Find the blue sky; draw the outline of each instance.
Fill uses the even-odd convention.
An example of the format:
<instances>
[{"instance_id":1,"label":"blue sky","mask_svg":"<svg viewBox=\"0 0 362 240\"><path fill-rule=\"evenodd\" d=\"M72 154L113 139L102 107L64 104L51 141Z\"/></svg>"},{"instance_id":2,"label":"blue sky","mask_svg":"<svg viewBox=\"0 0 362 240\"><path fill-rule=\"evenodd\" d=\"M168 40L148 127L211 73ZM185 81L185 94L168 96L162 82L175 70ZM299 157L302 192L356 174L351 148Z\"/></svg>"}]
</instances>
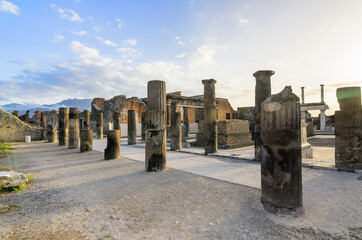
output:
<instances>
[{"instance_id":1,"label":"blue sky","mask_svg":"<svg viewBox=\"0 0 362 240\"><path fill-rule=\"evenodd\" d=\"M0 83L1 88L0 105L10 102L48 104L71 98L110 97L121 94L132 96L145 97L147 81L154 79L165 80L168 92L181 90L184 95L197 95L203 92L202 79L213 78L217 80L216 96L228 98L235 110L238 106L249 106L254 104L255 78L251 75L257 70L270 69L276 72L272 79L272 92L277 93L287 85L291 85L295 93L299 95L301 86L305 86L306 102L320 101L319 84L326 84L325 99L333 110L338 106L335 93L337 87L348 86L361 86L360 68L362 60L362 4L359 0L340 1L336 0L300 1L233 0L153 1L140 0L124 1L109 0L99 1L74 0L48 1L0 0Z\"/></svg>"}]
</instances>

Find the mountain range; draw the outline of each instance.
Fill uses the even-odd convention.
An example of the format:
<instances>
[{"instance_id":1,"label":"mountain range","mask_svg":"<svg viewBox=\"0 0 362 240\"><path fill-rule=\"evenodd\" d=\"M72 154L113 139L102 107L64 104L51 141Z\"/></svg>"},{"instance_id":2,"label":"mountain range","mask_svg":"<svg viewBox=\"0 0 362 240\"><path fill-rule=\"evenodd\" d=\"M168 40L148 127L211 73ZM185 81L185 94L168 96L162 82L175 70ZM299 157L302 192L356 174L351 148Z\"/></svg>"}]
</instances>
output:
<instances>
[{"instance_id":1,"label":"mountain range","mask_svg":"<svg viewBox=\"0 0 362 240\"><path fill-rule=\"evenodd\" d=\"M22 104L14 103L4 105L0 105L0 108L6 111L11 113L16 110L19 111L20 115L21 115L25 114L27 110L30 110L30 116L32 116L33 115L35 111L39 110L44 111L57 110L61 107L76 107L81 111L87 110L91 110L91 103L93 99L78 99L74 98L76 99L70 99L64 100L58 103L48 105L46 104L42 105L38 104L26 103Z\"/></svg>"}]
</instances>

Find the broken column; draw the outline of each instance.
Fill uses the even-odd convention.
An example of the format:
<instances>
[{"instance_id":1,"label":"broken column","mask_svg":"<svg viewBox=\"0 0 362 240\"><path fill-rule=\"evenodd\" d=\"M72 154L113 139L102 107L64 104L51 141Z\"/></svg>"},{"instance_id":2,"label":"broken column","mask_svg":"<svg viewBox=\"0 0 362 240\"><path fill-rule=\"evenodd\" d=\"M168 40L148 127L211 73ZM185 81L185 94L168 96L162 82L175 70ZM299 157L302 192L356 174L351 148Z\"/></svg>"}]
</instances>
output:
<instances>
[{"instance_id":1,"label":"broken column","mask_svg":"<svg viewBox=\"0 0 362 240\"><path fill-rule=\"evenodd\" d=\"M263 102L261 106L260 130L262 147L261 172L261 201L267 211L278 214L298 214L303 212L302 191L301 158L301 140L300 117L300 108L299 99L292 91L291 86L286 86L283 91L278 94L272 95Z\"/></svg>"},{"instance_id":2,"label":"broken column","mask_svg":"<svg viewBox=\"0 0 362 240\"><path fill-rule=\"evenodd\" d=\"M301 108L300 113L301 111L301 141L302 157L305 158L313 158L313 150L311 145L307 140L308 135L307 134L307 126L310 124L306 122L307 114L307 110Z\"/></svg>"},{"instance_id":3,"label":"broken column","mask_svg":"<svg viewBox=\"0 0 362 240\"><path fill-rule=\"evenodd\" d=\"M89 110L84 110L83 115L83 121L84 129L90 129L90 114Z\"/></svg>"},{"instance_id":4,"label":"broken column","mask_svg":"<svg viewBox=\"0 0 362 240\"><path fill-rule=\"evenodd\" d=\"M141 138L144 142L146 139L146 124L147 126L146 121L146 112L142 112L141 117Z\"/></svg>"},{"instance_id":5,"label":"broken column","mask_svg":"<svg viewBox=\"0 0 362 240\"><path fill-rule=\"evenodd\" d=\"M59 146L63 146L68 145L69 129L69 117L68 108L59 108Z\"/></svg>"},{"instance_id":6,"label":"broken column","mask_svg":"<svg viewBox=\"0 0 362 240\"><path fill-rule=\"evenodd\" d=\"M189 122L188 113L188 109L187 107L183 107L183 122L185 127L184 136L185 138L189 137L189 126L190 126Z\"/></svg>"},{"instance_id":7,"label":"broken column","mask_svg":"<svg viewBox=\"0 0 362 240\"><path fill-rule=\"evenodd\" d=\"M134 110L128 110L128 126L127 130L128 141L128 145L132 145L136 144L136 114Z\"/></svg>"},{"instance_id":8,"label":"broken column","mask_svg":"<svg viewBox=\"0 0 362 240\"><path fill-rule=\"evenodd\" d=\"M218 148L217 135L217 115L216 106L215 89L215 85L216 81L213 79L206 80L201 80L204 85L204 144L205 154L212 153L216 153Z\"/></svg>"},{"instance_id":9,"label":"broken column","mask_svg":"<svg viewBox=\"0 0 362 240\"><path fill-rule=\"evenodd\" d=\"M348 171L361 170L362 168L362 119L361 96L361 87L345 87L337 89L337 97L341 111L335 111L335 133L336 137L335 142L335 163L337 168Z\"/></svg>"},{"instance_id":10,"label":"broken column","mask_svg":"<svg viewBox=\"0 0 362 240\"><path fill-rule=\"evenodd\" d=\"M80 132L80 151L82 152L91 151L92 149L93 131L90 129L82 129Z\"/></svg>"},{"instance_id":11,"label":"broken column","mask_svg":"<svg viewBox=\"0 0 362 240\"><path fill-rule=\"evenodd\" d=\"M103 139L103 112L99 112L97 115L96 122L97 139Z\"/></svg>"},{"instance_id":12,"label":"broken column","mask_svg":"<svg viewBox=\"0 0 362 240\"><path fill-rule=\"evenodd\" d=\"M276 72L269 70L261 70L256 72L252 75L256 78L255 97L255 118L254 135L255 155L255 159L258 161L262 160L261 159L261 152L260 131L260 123L261 105L264 100L268 98L271 94L271 77Z\"/></svg>"},{"instance_id":13,"label":"broken column","mask_svg":"<svg viewBox=\"0 0 362 240\"><path fill-rule=\"evenodd\" d=\"M177 102L172 102L171 105L171 150L177 150L182 148L182 133L181 118L181 114L179 104L175 103Z\"/></svg>"},{"instance_id":14,"label":"broken column","mask_svg":"<svg viewBox=\"0 0 362 240\"><path fill-rule=\"evenodd\" d=\"M104 155L104 159L107 160L116 159L120 158L120 130L109 130L107 134L107 147L105 150Z\"/></svg>"},{"instance_id":15,"label":"broken column","mask_svg":"<svg viewBox=\"0 0 362 240\"><path fill-rule=\"evenodd\" d=\"M57 130L55 125L53 123L52 125L48 125L47 130L47 141L51 143L56 143L57 141Z\"/></svg>"},{"instance_id":16,"label":"broken column","mask_svg":"<svg viewBox=\"0 0 362 240\"><path fill-rule=\"evenodd\" d=\"M113 111L113 116L112 114L113 122L113 130L119 130L120 132L120 138L121 136L121 131L120 120L121 114L120 109L117 109Z\"/></svg>"},{"instance_id":17,"label":"broken column","mask_svg":"<svg viewBox=\"0 0 362 240\"><path fill-rule=\"evenodd\" d=\"M69 137L68 148L78 148L79 146L79 113L78 108L70 108L69 111Z\"/></svg>"},{"instance_id":18,"label":"broken column","mask_svg":"<svg viewBox=\"0 0 362 240\"><path fill-rule=\"evenodd\" d=\"M146 118L147 128L146 134L145 153L145 167L146 171L161 171L165 169L166 165L166 112L167 114L166 105L166 87L164 81L153 80L148 82L148 109Z\"/></svg>"}]
</instances>

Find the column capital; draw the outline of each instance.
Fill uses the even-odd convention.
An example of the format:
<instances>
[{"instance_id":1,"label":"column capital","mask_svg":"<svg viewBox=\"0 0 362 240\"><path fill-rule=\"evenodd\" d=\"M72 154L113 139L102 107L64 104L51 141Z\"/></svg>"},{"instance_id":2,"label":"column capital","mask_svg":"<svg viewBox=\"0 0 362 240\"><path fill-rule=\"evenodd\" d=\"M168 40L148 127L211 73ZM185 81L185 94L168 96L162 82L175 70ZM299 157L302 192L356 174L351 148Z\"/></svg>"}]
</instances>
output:
<instances>
[{"instance_id":1,"label":"column capital","mask_svg":"<svg viewBox=\"0 0 362 240\"><path fill-rule=\"evenodd\" d=\"M276 73L272 70L260 70L256 72L252 75L256 78L265 77L269 77L275 74Z\"/></svg>"},{"instance_id":2,"label":"column capital","mask_svg":"<svg viewBox=\"0 0 362 240\"><path fill-rule=\"evenodd\" d=\"M211 83L215 83L218 82L214 79L206 79L202 80L202 83L205 84Z\"/></svg>"}]
</instances>

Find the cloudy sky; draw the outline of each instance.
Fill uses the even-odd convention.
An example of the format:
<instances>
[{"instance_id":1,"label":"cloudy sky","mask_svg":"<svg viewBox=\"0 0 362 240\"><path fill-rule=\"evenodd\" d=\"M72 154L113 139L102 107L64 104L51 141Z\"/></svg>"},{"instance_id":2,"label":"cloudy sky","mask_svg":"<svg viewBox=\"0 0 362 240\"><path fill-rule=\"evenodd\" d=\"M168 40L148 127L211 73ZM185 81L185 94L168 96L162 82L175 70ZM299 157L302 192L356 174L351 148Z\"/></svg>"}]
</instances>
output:
<instances>
[{"instance_id":1,"label":"cloudy sky","mask_svg":"<svg viewBox=\"0 0 362 240\"><path fill-rule=\"evenodd\" d=\"M270 69L276 72L272 79L272 94L281 91L285 85L291 85L295 94L300 95L300 87L305 86L306 102L316 102L320 100L320 84L325 84L325 100L332 109L338 108L335 91L338 86L361 86L362 42L362 2L358 0L341 1L337 0L222 0L161 0L157 1L141 0L105 0L101 1L71 0L46 1L0 0L0 104L6 104L11 102L49 104L70 98L110 97L121 94L130 96L146 97L147 81L157 79L166 81L167 92L182 91L185 96L203 94L202 79L213 78L217 80L216 96L228 98L234 108L254 105L255 78L251 75L257 70Z\"/></svg>"}]
</instances>

